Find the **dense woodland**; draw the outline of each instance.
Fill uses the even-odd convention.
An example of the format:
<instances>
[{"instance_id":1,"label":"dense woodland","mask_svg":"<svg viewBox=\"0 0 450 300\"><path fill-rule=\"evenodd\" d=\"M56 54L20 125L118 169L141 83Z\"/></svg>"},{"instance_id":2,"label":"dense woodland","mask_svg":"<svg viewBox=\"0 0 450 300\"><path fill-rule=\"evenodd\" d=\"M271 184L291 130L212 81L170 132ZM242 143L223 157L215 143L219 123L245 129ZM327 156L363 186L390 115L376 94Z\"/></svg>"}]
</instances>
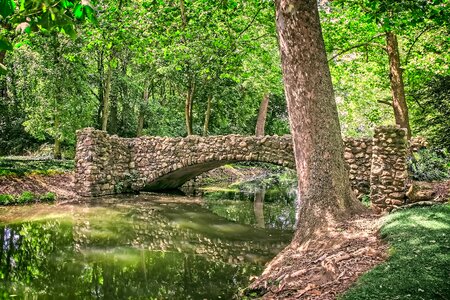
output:
<instances>
[{"instance_id":1,"label":"dense woodland","mask_svg":"<svg viewBox=\"0 0 450 300\"><path fill-rule=\"evenodd\" d=\"M37 149L44 143L51 145L55 156L72 157L76 129L90 126L126 137L145 135L175 136L228 134L233 133L254 134L258 116L265 113L264 104L268 100L265 134L284 134L290 132L281 72L278 40L274 21L275 10L273 1L189 1L145 1L137 0L77 2L65 1L3 1L1 6L0 61L0 155L19 154ZM339 0L320 2L319 6L328 60L331 70L343 136L370 136L374 126L395 123L410 126L413 135L423 135L439 148L450 147L449 128L450 94L448 1L366 1ZM407 106L400 107L405 98Z\"/></svg>"},{"instance_id":2,"label":"dense woodland","mask_svg":"<svg viewBox=\"0 0 450 300\"><path fill-rule=\"evenodd\" d=\"M433 210L393 215L381 235L391 236L392 252L379 239L377 218L353 195L345 162L342 136L371 136L376 125L396 124L405 130L397 129L402 152L397 159L395 147L378 156L389 168L371 163L387 189L382 199L392 205L386 212L399 208L390 198L401 199L399 206L408 203L407 180L431 180L448 178L450 141L449 0L245 0L0 0L0 156L30 154L67 158L73 158L77 128L92 127L125 137L148 135L169 136L240 134L255 135L292 133L298 188L295 205L296 227L292 242L267 265L265 271L242 292L251 297L264 295L268 298L299 298L309 294L330 300L350 286L359 275L385 261L389 252L388 266L373 269L373 287L364 284L361 293L386 299L408 297L424 292L433 299L448 294L449 286L445 270L448 263L448 205ZM26 191L20 196L2 195L5 205L55 201L54 193L37 195ZM407 151L406 139L423 135L432 147L419 155L425 163L422 170L415 153ZM57 180L59 185L67 184L75 195L72 173L46 179ZM441 199L433 194L432 200L448 201L449 181L434 186L442 191ZM24 181L14 173L7 173L2 185L7 187L18 178L24 186L33 176ZM385 172L395 173L401 182L399 193L394 193L393 182ZM420 233L422 239L403 234L404 224L411 225L411 232ZM393 288L383 288L379 278L387 278ZM20 168L15 157L4 160ZM403 163L401 173L391 167ZM418 274L428 277L422 283L417 280ZM408 158L411 170L409 179L406 168ZM389 222L398 222L398 228L389 227ZM416 253L427 253L421 259ZM398 137L390 133L386 139ZM10 241L16 238L8 232Z\"/></svg>"}]
</instances>

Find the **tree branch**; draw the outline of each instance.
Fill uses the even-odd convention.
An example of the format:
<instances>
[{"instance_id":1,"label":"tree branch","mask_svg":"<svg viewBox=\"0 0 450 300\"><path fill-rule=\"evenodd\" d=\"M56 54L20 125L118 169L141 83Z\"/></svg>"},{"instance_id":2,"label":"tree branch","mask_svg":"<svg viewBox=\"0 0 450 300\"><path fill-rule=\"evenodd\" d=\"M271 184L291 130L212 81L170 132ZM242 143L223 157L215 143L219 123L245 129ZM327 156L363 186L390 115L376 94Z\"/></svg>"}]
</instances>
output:
<instances>
[{"instance_id":1,"label":"tree branch","mask_svg":"<svg viewBox=\"0 0 450 300\"><path fill-rule=\"evenodd\" d=\"M256 19L256 18L262 9L262 8L261 6L253 17L252 19L247 25L238 35L236 39L236 40L240 39L240 38L244 32L248 30L254 22Z\"/></svg>"},{"instance_id":2,"label":"tree branch","mask_svg":"<svg viewBox=\"0 0 450 300\"><path fill-rule=\"evenodd\" d=\"M415 37L413 42L409 48L406 55L404 65L407 65L408 63L411 52L416 43L423 34L428 31L434 28L434 26L428 26L423 30Z\"/></svg>"},{"instance_id":3,"label":"tree branch","mask_svg":"<svg viewBox=\"0 0 450 300\"><path fill-rule=\"evenodd\" d=\"M387 100L377 100L378 103L383 104L390 106L392 106L392 105L391 101Z\"/></svg>"},{"instance_id":4,"label":"tree branch","mask_svg":"<svg viewBox=\"0 0 450 300\"><path fill-rule=\"evenodd\" d=\"M333 60L339 56L349 51L360 47L367 46L374 46L382 48L385 51L387 51L386 47L383 45L378 43L372 42L375 39L385 34L383 33L382 33L372 37L369 41L362 43L354 45L348 48L343 50L336 54L328 60L328 62Z\"/></svg>"}]
</instances>

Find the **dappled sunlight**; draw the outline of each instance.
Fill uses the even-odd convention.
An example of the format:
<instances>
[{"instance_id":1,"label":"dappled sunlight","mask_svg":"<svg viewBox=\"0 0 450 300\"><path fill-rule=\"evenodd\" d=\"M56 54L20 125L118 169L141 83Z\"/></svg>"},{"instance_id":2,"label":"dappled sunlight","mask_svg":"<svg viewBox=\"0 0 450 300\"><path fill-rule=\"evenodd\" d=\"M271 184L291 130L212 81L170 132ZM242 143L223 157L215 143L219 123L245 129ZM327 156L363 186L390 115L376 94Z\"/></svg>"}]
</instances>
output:
<instances>
[{"instance_id":1,"label":"dappled sunlight","mask_svg":"<svg viewBox=\"0 0 450 300\"><path fill-rule=\"evenodd\" d=\"M390 299L392 295L399 295L397 299L445 299L444 295L448 295L449 290L448 279L448 266L450 262L450 229L449 225L450 219L450 205L439 205L428 208L417 208L399 211L385 217L385 223L381 229L381 233L390 244L388 260L361 277L357 285L347 293L343 299L361 299L361 295L371 299Z\"/></svg>"}]
</instances>

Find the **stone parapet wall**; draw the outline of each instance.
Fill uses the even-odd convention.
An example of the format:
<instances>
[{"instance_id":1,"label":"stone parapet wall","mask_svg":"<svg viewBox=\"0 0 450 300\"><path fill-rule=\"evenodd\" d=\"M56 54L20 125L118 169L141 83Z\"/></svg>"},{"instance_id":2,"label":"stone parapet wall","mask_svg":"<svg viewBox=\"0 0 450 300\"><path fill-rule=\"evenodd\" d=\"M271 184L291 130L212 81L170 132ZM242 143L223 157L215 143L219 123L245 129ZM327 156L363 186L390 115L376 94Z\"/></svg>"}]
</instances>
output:
<instances>
[{"instance_id":1,"label":"stone parapet wall","mask_svg":"<svg viewBox=\"0 0 450 300\"><path fill-rule=\"evenodd\" d=\"M374 134L371 174L370 180L371 184L370 189L370 196L373 209L378 212L389 211L396 207L404 204L406 199L406 184L408 176L407 171L407 161L408 150L406 138L406 130L393 126L377 127Z\"/></svg>"},{"instance_id":2,"label":"stone parapet wall","mask_svg":"<svg viewBox=\"0 0 450 300\"><path fill-rule=\"evenodd\" d=\"M75 160L76 174L75 179L75 183L78 194L85 196L92 196L114 194L116 185L123 181L133 170L133 166L130 164L133 153L131 145L132 139L119 138L116 136L109 136L106 132L92 129L93 128L87 128L77 132L77 144Z\"/></svg>"},{"instance_id":3,"label":"stone parapet wall","mask_svg":"<svg viewBox=\"0 0 450 300\"><path fill-rule=\"evenodd\" d=\"M365 195L370 194L370 177L372 153L372 138L346 138L344 141L344 157L349 169L349 176L353 191L359 200Z\"/></svg>"},{"instance_id":4,"label":"stone parapet wall","mask_svg":"<svg viewBox=\"0 0 450 300\"><path fill-rule=\"evenodd\" d=\"M292 147L292 139L290 135L280 136L266 136L262 137L233 135L204 137L194 136L183 138L155 137L121 138L90 128L77 131L76 168L76 189L81 196L100 196L132 191L169 189L179 187L185 182L202 173L228 163L243 161L255 161L271 163L294 169L295 165ZM353 190L359 199L370 192L376 210L386 210L388 207L398 205L400 198L400 191L404 196L405 188L402 172L406 172L406 143L401 142L401 130L394 127L383 127L376 130L375 139L365 138L356 139L352 138L344 140L345 151L344 156L348 165L349 175ZM372 173L382 168L381 175ZM395 171L388 179L386 172ZM388 167L392 162L394 167ZM375 183L376 187L370 188Z\"/></svg>"}]
</instances>

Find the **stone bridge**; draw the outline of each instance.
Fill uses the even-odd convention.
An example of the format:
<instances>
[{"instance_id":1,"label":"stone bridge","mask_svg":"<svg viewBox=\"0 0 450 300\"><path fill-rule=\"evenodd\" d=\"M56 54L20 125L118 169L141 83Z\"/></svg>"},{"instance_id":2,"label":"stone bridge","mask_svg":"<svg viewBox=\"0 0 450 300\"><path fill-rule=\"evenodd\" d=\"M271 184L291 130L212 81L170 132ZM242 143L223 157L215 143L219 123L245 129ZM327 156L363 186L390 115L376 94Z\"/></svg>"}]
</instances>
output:
<instances>
[{"instance_id":1,"label":"stone bridge","mask_svg":"<svg viewBox=\"0 0 450 300\"><path fill-rule=\"evenodd\" d=\"M198 175L207 171L229 163L244 161L266 162L295 169L291 135L258 137L235 135L213 136L208 137L190 136L183 138L154 137L124 138L109 135L105 132L89 128L77 131L76 166L76 189L81 196L99 196L134 191L156 191L176 188ZM400 204L405 197L406 163L406 143L404 131L395 127L381 127L375 131L375 138L344 139L345 152L344 156L349 168L349 174L353 189L358 197L371 193L371 199L379 202L382 210L394 203Z\"/></svg>"},{"instance_id":2,"label":"stone bridge","mask_svg":"<svg viewBox=\"0 0 450 300\"><path fill-rule=\"evenodd\" d=\"M291 136L266 136L262 137L231 135L206 137L192 136L184 138L150 137L135 138L129 139L110 136L104 132L88 128L78 132L77 137L77 152L76 159L78 190L81 195L88 196L94 196L118 193L127 189L153 191L177 188L187 181L202 173L226 164L241 161L253 161L266 162L295 169L293 154Z\"/></svg>"}]
</instances>

